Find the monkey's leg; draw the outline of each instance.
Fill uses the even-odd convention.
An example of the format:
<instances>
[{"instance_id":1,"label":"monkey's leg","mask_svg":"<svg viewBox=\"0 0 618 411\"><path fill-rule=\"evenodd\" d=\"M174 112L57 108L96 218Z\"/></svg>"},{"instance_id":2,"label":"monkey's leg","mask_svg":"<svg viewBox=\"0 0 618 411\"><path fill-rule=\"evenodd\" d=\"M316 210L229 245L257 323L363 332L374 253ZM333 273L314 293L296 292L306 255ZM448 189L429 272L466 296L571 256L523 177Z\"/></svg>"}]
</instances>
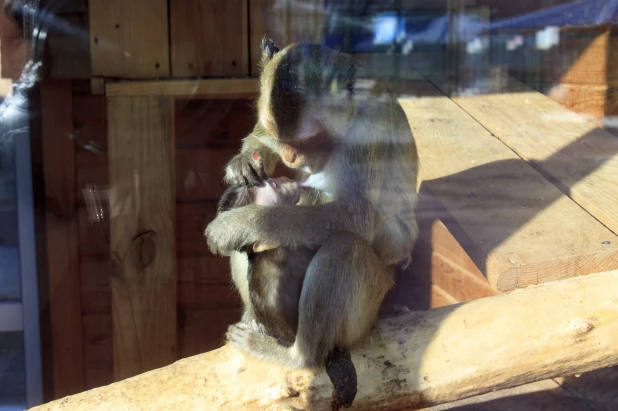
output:
<instances>
[{"instance_id":1,"label":"monkey's leg","mask_svg":"<svg viewBox=\"0 0 618 411\"><path fill-rule=\"evenodd\" d=\"M351 346L368 334L376 319L379 308L386 293L393 285L392 271L387 270L372 250L361 237L348 233L337 233L329 238L318 251L307 269L299 304L299 319L297 335L294 344L290 347L279 345L273 338L253 332L251 327L240 323L230 327L228 331L228 340L236 347L258 358L283 364L293 367L310 367L323 366L330 352L336 347L345 349ZM356 388L345 387L345 392L356 392ZM350 385L355 380L350 376Z\"/></svg>"}]
</instances>

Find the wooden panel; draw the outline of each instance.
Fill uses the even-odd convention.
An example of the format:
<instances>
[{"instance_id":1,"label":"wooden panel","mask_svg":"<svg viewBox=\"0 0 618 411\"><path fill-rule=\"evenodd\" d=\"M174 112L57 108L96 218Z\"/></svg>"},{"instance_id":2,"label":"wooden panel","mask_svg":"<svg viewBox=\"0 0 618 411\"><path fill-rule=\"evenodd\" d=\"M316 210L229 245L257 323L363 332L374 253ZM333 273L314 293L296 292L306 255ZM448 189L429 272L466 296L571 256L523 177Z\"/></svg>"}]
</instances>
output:
<instances>
[{"instance_id":1,"label":"wooden panel","mask_svg":"<svg viewBox=\"0 0 618 411\"><path fill-rule=\"evenodd\" d=\"M547 90L544 94L571 111L575 112L598 126L603 126L603 121L606 114L607 102L607 94L608 90L607 86L601 85L573 84L561 83L546 89Z\"/></svg>"},{"instance_id":2,"label":"wooden panel","mask_svg":"<svg viewBox=\"0 0 618 411\"><path fill-rule=\"evenodd\" d=\"M618 232L618 210L615 206L618 201L618 141L615 136L601 129L539 93L533 91L511 78L503 89L505 93L509 90L518 91L507 94L490 94L468 97L457 97L454 101L521 157L530 163L582 207L614 232Z\"/></svg>"},{"instance_id":3,"label":"wooden panel","mask_svg":"<svg viewBox=\"0 0 618 411\"><path fill-rule=\"evenodd\" d=\"M75 177L75 156L74 143L72 137L73 127L71 83L67 81L44 82L41 87L42 137L42 145L45 192L47 271L49 287L49 299L54 395L58 398L84 390L84 366L83 359L80 291L78 242Z\"/></svg>"},{"instance_id":4,"label":"wooden panel","mask_svg":"<svg viewBox=\"0 0 618 411\"><path fill-rule=\"evenodd\" d=\"M112 318L111 313L100 315L85 315L82 320L83 324L84 348L84 358L86 370L85 381L87 389L90 389L110 384L114 382L113 373L113 357L112 334Z\"/></svg>"},{"instance_id":5,"label":"wooden panel","mask_svg":"<svg viewBox=\"0 0 618 411\"><path fill-rule=\"evenodd\" d=\"M199 284L203 285L214 284L230 284L230 272L229 259L227 258L213 256L197 257L194 258L190 257L178 259L178 284Z\"/></svg>"},{"instance_id":6,"label":"wooden panel","mask_svg":"<svg viewBox=\"0 0 618 411\"><path fill-rule=\"evenodd\" d=\"M457 222L465 236L461 238L453 234L494 288L504 291L533 284L607 270L618 266L618 238L567 197L450 100L426 82L411 82L408 92L422 98L401 98L401 102L417 140L420 157L423 161L420 175L423 186L429 188ZM511 118L521 120L522 107L517 114L511 113ZM496 102L484 109L489 111L499 104ZM542 120L531 124L542 128ZM502 115L494 112L494 118Z\"/></svg>"},{"instance_id":7,"label":"wooden panel","mask_svg":"<svg viewBox=\"0 0 618 411\"><path fill-rule=\"evenodd\" d=\"M178 333L179 337L179 341L178 354L179 358L184 358L216 349L224 345L225 336L228 326L240 320L242 312L240 308L221 310L186 310L182 307L179 307Z\"/></svg>"},{"instance_id":8,"label":"wooden panel","mask_svg":"<svg viewBox=\"0 0 618 411\"><path fill-rule=\"evenodd\" d=\"M138 79L169 77L170 71L169 63L168 14L167 0L89 0L89 14L91 65L93 76L99 76Z\"/></svg>"},{"instance_id":9,"label":"wooden panel","mask_svg":"<svg viewBox=\"0 0 618 411\"><path fill-rule=\"evenodd\" d=\"M177 149L184 148L191 149L208 147L240 149L242 139L246 137L252 130L256 122L256 113L251 101L246 99L236 100L213 100L199 99L185 100L175 99L175 140Z\"/></svg>"},{"instance_id":10,"label":"wooden panel","mask_svg":"<svg viewBox=\"0 0 618 411\"><path fill-rule=\"evenodd\" d=\"M256 96L259 90L259 82L255 79L215 79L211 80L185 80L163 81L131 82L114 82L106 83L106 94L108 97L131 96L166 95L173 96L198 97L232 99L252 98Z\"/></svg>"},{"instance_id":11,"label":"wooden panel","mask_svg":"<svg viewBox=\"0 0 618 411\"><path fill-rule=\"evenodd\" d=\"M75 95L74 100L73 114L74 118L75 134L77 150L82 151L86 151L98 153L107 151L107 116L106 101L104 96L80 95Z\"/></svg>"},{"instance_id":12,"label":"wooden panel","mask_svg":"<svg viewBox=\"0 0 618 411\"><path fill-rule=\"evenodd\" d=\"M319 43L323 42L324 21L325 15L324 0L249 0L250 56L251 76L255 77L259 75L259 67L261 56L260 44L264 34L273 39L281 48L293 42L306 42Z\"/></svg>"},{"instance_id":13,"label":"wooden panel","mask_svg":"<svg viewBox=\"0 0 618 411\"><path fill-rule=\"evenodd\" d=\"M249 76L248 55L248 23L247 0L170 0L171 26L171 61L173 77L224 77Z\"/></svg>"},{"instance_id":14,"label":"wooden panel","mask_svg":"<svg viewBox=\"0 0 618 411\"><path fill-rule=\"evenodd\" d=\"M203 233L208 223L214 219L216 215L216 201L204 201L202 202L188 202L178 203L176 207L176 230L177 254L180 258L185 257L198 257L211 255L208 249Z\"/></svg>"},{"instance_id":15,"label":"wooden panel","mask_svg":"<svg viewBox=\"0 0 618 411\"><path fill-rule=\"evenodd\" d=\"M221 196L227 187L223 182L224 172L225 167L232 157L238 153L239 149L206 149L204 150L178 150L176 157L176 199L179 201L211 200L218 201Z\"/></svg>"},{"instance_id":16,"label":"wooden panel","mask_svg":"<svg viewBox=\"0 0 618 411\"><path fill-rule=\"evenodd\" d=\"M165 97L108 98L108 141L110 185L115 189L110 193L111 227L110 242L113 268L112 283L112 298L114 341L114 375L117 380L125 378L169 364L176 359L176 328L175 263L173 182L173 158L174 154L171 130L171 108L169 99Z\"/></svg>"},{"instance_id":17,"label":"wooden panel","mask_svg":"<svg viewBox=\"0 0 618 411\"><path fill-rule=\"evenodd\" d=\"M90 45L88 36L87 17L85 14L69 14L55 17L63 24L51 25L46 41L44 70L49 78L60 79L68 79L87 78L91 77ZM70 26L71 30L67 33L66 26Z\"/></svg>"}]
</instances>

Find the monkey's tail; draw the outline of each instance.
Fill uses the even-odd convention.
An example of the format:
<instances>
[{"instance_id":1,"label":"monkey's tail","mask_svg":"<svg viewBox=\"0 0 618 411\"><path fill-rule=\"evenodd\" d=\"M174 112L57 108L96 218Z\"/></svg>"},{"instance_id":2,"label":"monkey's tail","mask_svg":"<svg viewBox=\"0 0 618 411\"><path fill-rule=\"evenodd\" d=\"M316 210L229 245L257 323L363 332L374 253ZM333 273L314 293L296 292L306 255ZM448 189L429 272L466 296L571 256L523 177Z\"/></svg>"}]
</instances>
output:
<instances>
[{"instance_id":1,"label":"monkey's tail","mask_svg":"<svg viewBox=\"0 0 618 411\"><path fill-rule=\"evenodd\" d=\"M329 354L325 363L327 373L335 389L332 409L337 410L342 406L348 409L352 404L357 393L357 374L348 349L341 349L335 348Z\"/></svg>"}]
</instances>

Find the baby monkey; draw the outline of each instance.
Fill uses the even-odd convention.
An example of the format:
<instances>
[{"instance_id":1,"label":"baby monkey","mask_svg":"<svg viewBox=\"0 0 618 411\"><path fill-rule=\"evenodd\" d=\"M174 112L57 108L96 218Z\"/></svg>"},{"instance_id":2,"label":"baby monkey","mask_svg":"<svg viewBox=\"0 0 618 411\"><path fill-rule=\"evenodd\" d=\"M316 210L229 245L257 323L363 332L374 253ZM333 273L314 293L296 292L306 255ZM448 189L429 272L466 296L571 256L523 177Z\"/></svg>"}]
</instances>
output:
<instances>
[{"instance_id":1,"label":"baby monkey","mask_svg":"<svg viewBox=\"0 0 618 411\"><path fill-rule=\"evenodd\" d=\"M300 297L306 270L317 250L301 247L289 248L275 244L254 243L240 250L247 254L248 263L246 277L249 293L250 306L245 308L244 320L250 322L252 327L258 331L272 336L281 344L288 347L294 344L298 326L298 313ZM219 202L218 213L251 204L264 206L295 205L299 202L303 189L299 183L285 177L270 178L261 170L255 184L251 185L235 185L226 190ZM326 371L335 387L340 403L346 406L350 406L356 394L357 374L348 349L336 349L331 352L326 361Z\"/></svg>"}]
</instances>

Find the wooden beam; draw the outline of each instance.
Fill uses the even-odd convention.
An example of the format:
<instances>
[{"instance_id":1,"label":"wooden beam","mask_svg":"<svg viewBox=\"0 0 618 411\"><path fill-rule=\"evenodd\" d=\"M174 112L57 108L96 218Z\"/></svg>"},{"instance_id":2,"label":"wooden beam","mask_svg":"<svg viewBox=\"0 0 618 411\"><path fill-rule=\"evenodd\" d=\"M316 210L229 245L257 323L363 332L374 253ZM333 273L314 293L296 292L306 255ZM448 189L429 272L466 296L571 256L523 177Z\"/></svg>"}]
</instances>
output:
<instances>
[{"instance_id":1,"label":"wooden beam","mask_svg":"<svg viewBox=\"0 0 618 411\"><path fill-rule=\"evenodd\" d=\"M504 291L533 284L618 268L618 237L593 218L485 129L452 101L426 82L412 81L402 89L400 101L406 113L416 139L421 162L420 177L423 188L427 188L444 207L444 215L438 213L434 218L443 221L495 290ZM528 128L545 127L541 119L531 122L530 117L510 112L510 118L529 124ZM484 109L489 112L505 105L497 101ZM494 118L503 116L496 111ZM405 94L420 97L407 98Z\"/></svg>"},{"instance_id":2,"label":"wooden beam","mask_svg":"<svg viewBox=\"0 0 618 411\"><path fill-rule=\"evenodd\" d=\"M618 345L614 342L618 331L618 307L615 294L618 284L618 272L609 272L535 286L507 294L421 312L412 312L381 321L372 335L353 351L352 358L358 373L358 392L353 405L354 409L409 410L441 404L485 393L559 376L574 374L618 364ZM333 387L323 370L294 370L248 357L229 345L220 349L179 361L170 366L120 382L34 408L39 411L70 410L138 410L146 407L152 410L183 409L300 409L323 410L332 409Z\"/></svg>"},{"instance_id":3,"label":"wooden beam","mask_svg":"<svg viewBox=\"0 0 618 411\"><path fill-rule=\"evenodd\" d=\"M84 370L82 340L78 241L75 158L75 149L73 135L72 94L71 81L46 81L41 86L42 145L46 219L45 217L47 265L50 318L54 395L58 398L84 390Z\"/></svg>"},{"instance_id":4,"label":"wooden beam","mask_svg":"<svg viewBox=\"0 0 618 411\"><path fill-rule=\"evenodd\" d=\"M171 68L173 77L232 77L249 75L248 24L248 0L170 0L171 45Z\"/></svg>"},{"instance_id":5,"label":"wooden beam","mask_svg":"<svg viewBox=\"0 0 618 411\"><path fill-rule=\"evenodd\" d=\"M93 76L139 79L154 78L164 78L170 76L169 53L168 7L167 0L89 0L89 14L91 66Z\"/></svg>"},{"instance_id":6,"label":"wooden beam","mask_svg":"<svg viewBox=\"0 0 618 411\"><path fill-rule=\"evenodd\" d=\"M107 99L108 127L109 180L114 192L110 192L112 279L112 305L114 342L114 369L116 379L123 379L170 363L176 359L176 294L175 267L173 162L174 152L172 137L171 112L172 108L168 97L116 97Z\"/></svg>"},{"instance_id":7,"label":"wooden beam","mask_svg":"<svg viewBox=\"0 0 618 411\"><path fill-rule=\"evenodd\" d=\"M496 87L480 95L453 97L453 101L520 156L531 164L578 204L615 233L618 233L618 185L615 180L618 173L618 139L613 135L599 128L556 102L533 90L513 78L500 74L503 80L495 82ZM448 84L438 83L444 91L449 92L450 88Z\"/></svg>"},{"instance_id":8,"label":"wooden beam","mask_svg":"<svg viewBox=\"0 0 618 411\"><path fill-rule=\"evenodd\" d=\"M202 97L212 99L218 98L223 99L234 99L251 98L256 96L259 90L259 82L255 79L242 78L242 79L190 80L156 81L134 82L114 82L106 83L106 97L134 96L148 96L159 95L193 97L197 98Z\"/></svg>"}]
</instances>

